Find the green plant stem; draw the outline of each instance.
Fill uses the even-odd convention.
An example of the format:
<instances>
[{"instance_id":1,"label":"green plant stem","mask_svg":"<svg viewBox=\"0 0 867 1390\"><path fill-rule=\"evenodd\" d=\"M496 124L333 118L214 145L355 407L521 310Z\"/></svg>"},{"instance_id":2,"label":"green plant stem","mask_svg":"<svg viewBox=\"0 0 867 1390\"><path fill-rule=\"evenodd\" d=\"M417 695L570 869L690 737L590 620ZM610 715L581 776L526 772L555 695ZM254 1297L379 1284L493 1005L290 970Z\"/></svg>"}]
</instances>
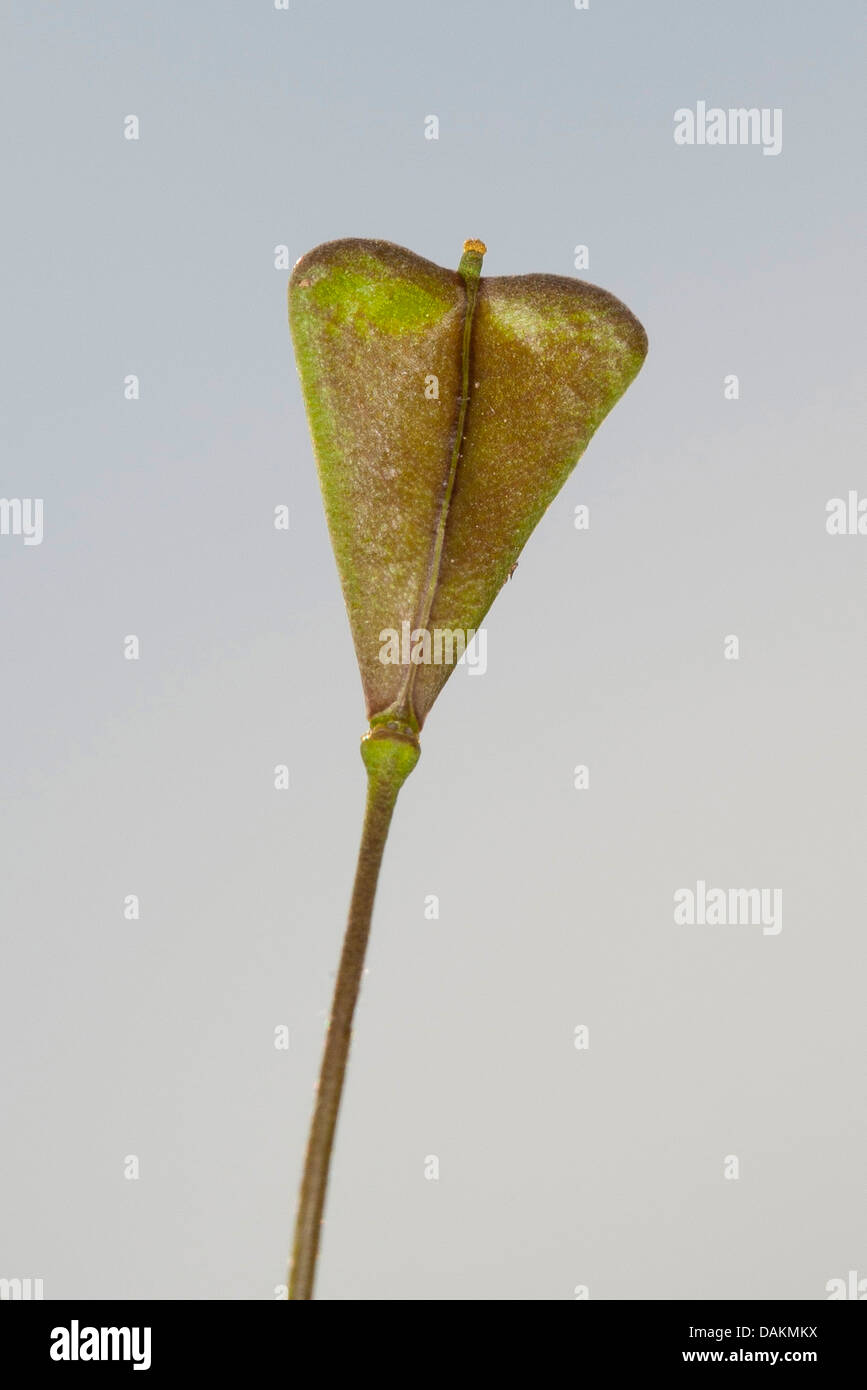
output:
<instances>
[{"instance_id":1,"label":"green plant stem","mask_svg":"<svg viewBox=\"0 0 867 1390\"><path fill-rule=\"evenodd\" d=\"M297 1212L289 1284L289 1300L312 1300L331 1155L351 1041L352 1021L360 987L379 872L396 799L404 780L418 759L418 744L413 733L390 734L384 729L377 729L363 740L362 751L368 770L367 797L357 866L308 1141Z\"/></svg>"}]
</instances>

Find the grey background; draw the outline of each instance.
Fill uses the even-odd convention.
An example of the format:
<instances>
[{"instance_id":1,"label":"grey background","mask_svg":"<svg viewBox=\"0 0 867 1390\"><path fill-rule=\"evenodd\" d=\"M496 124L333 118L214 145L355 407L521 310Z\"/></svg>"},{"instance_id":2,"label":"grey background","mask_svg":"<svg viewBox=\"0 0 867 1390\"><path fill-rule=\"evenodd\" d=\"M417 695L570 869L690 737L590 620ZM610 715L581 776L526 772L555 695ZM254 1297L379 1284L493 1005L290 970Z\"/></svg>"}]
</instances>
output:
<instances>
[{"instance_id":1,"label":"grey background","mask_svg":"<svg viewBox=\"0 0 867 1390\"><path fill-rule=\"evenodd\" d=\"M401 796L381 883L330 1192L318 1295L330 1299L571 1299L579 1283L595 1298L824 1298L826 1281L866 1267L864 1193L864 538L826 535L825 502L867 485L859 439L860 6L622 1L406 3L172 3L5 7L2 496L45 498L44 544L2 536L2 1176L0 1276L42 1276L47 1297L272 1298L283 1276L304 1142L364 803L360 687L320 502L274 257L344 235L384 237L453 267L468 235L487 240L486 273L573 272L573 246L590 245L589 279L618 294L647 326L651 355L538 530L488 619L488 674L455 674L424 729L422 762ZM675 147L672 113L697 102L783 108L783 150ZM783 888L784 928L674 926L671 895L696 883ZM291 532L273 530L273 507L290 504ZM723 400L723 376L740 375L741 400ZM123 920L127 893L141 895L141 921ZM590 790L572 789L575 764L590 765ZM572 527L577 503L591 506L590 532ZM275 764L290 766L290 791L273 790ZM126 374L141 376L141 400L123 399ZM141 638L141 661L122 659L128 633ZM740 636L740 661L723 660L725 635ZM123 1179L125 1155L140 1156L140 1180ZM137 144L121 134L128 113L142 122ZM440 140L424 140L425 115L439 115ZM276 1025L289 1025L289 1053L273 1048ZM740 1157L740 1180L723 1180L727 1154ZM440 921L423 917L428 893L440 895ZM590 1051L572 1046L579 1023L590 1026Z\"/></svg>"}]
</instances>

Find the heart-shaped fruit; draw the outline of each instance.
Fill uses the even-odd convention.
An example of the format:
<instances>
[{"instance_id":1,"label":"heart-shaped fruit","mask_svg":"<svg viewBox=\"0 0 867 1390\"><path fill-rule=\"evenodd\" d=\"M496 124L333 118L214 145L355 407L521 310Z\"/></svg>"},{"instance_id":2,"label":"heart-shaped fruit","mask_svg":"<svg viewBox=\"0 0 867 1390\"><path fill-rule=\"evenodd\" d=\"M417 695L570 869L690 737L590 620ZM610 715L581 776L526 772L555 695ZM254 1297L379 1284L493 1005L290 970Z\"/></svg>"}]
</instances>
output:
<instances>
[{"instance_id":1,"label":"heart-shaped fruit","mask_svg":"<svg viewBox=\"0 0 867 1390\"><path fill-rule=\"evenodd\" d=\"M371 722L416 736L461 652L483 620L532 531L576 464L593 433L636 375L647 352L647 336L637 319L613 295L577 279L542 274L481 278L483 243L467 241L458 272L447 270L389 242L347 239L321 244L296 263L290 282L290 320L326 509ZM385 634L399 634L397 649Z\"/></svg>"}]
</instances>

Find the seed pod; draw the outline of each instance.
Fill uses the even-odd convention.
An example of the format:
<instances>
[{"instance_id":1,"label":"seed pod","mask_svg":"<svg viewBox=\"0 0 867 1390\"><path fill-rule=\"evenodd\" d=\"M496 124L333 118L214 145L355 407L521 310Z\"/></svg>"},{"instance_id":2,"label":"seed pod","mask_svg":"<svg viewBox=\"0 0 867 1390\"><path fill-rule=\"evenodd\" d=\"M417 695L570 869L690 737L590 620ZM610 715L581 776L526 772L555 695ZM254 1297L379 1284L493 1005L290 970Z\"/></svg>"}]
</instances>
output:
<instances>
[{"instance_id":1,"label":"seed pod","mask_svg":"<svg viewBox=\"0 0 867 1390\"><path fill-rule=\"evenodd\" d=\"M347 239L320 245L297 262L290 281L290 321L328 519L371 723L403 725L417 734L455 662L383 662L383 632L475 632L512 569L530 534L574 467L597 427L638 372L647 351L646 333L628 309L611 294L577 279L542 274L480 278L484 244L468 241L458 272L445 269L388 242Z\"/></svg>"}]
</instances>

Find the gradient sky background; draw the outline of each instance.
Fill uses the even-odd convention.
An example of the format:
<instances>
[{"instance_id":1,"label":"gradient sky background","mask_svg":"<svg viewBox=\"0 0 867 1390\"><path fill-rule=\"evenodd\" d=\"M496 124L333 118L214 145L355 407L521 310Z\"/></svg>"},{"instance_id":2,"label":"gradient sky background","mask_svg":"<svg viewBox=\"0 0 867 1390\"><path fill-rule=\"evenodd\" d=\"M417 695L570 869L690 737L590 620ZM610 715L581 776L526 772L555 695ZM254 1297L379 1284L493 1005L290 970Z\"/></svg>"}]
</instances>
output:
<instances>
[{"instance_id":1,"label":"gradient sky background","mask_svg":"<svg viewBox=\"0 0 867 1390\"><path fill-rule=\"evenodd\" d=\"M401 796L384 867L337 1144L317 1293L324 1299L571 1299L582 1283L594 1298L824 1298L827 1280L867 1267L864 1197L865 538L827 535L826 501L867 487L856 402L863 387L861 6L784 0L692 5L631 0L441 3L146 4L106 3L4 7L3 497L44 497L44 544L0 536L3 728L0 1024L3 1046L0 1277L42 1276L47 1297L270 1298L283 1280L296 1190L361 821L363 704L293 362L277 244L294 260L319 242L345 236L383 237L452 267L467 236L487 241L486 274L573 273L573 246L590 246L588 278L623 298L649 332L650 357L534 535L489 618L487 675L455 674L424 729L422 761ZM672 113L697 102L783 108L783 149L676 147ZM673 925L673 892L696 883L783 888L783 930ZM290 504L290 533L273 530L273 507ZM141 895L141 921L123 920L128 893ZM128 633L140 636L141 661L122 659ZM575 764L590 765L590 790L573 789ZM141 400L124 400L126 374L140 375ZM739 374L740 400L723 399L725 374ZM277 763L290 766L290 791L272 788ZM588 533L571 523L578 502L592 510ZM722 659L726 635L739 635L740 661ZM128 113L142 122L139 142L122 138ZM573 1047L575 1025L590 1026L590 1050ZM141 1179L123 1179L127 1154L139 1155ZM272 1045L278 1024L290 1027L288 1054ZM424 139L426 115L439 116L440 140Z\"/></svg>"}]
</instances>

